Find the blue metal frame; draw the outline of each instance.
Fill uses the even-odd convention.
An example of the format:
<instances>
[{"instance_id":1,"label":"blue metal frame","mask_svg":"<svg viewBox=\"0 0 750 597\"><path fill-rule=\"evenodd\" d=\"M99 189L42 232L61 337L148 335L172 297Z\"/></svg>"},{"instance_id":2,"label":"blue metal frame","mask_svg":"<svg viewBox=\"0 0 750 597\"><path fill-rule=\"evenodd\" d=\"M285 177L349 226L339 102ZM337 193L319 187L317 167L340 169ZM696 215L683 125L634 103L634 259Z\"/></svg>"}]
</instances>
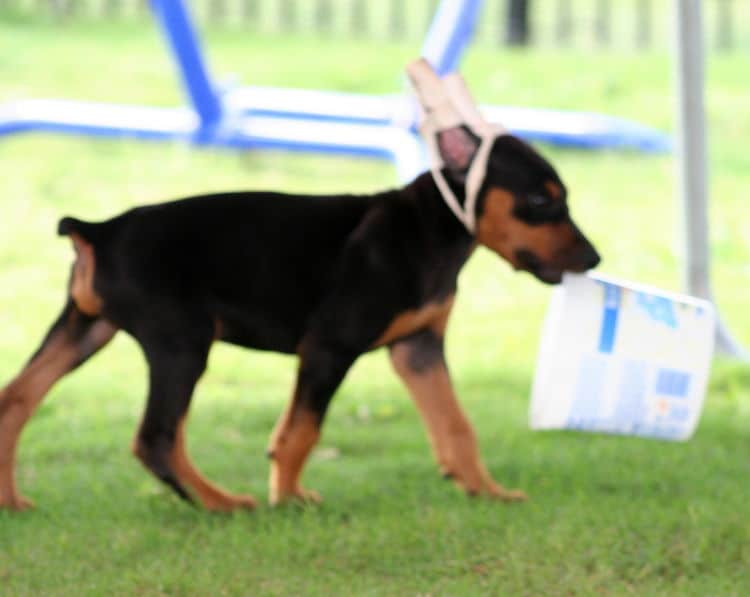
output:
<instances>
[{"instance_id":1,"label":"blue metal frame","mask_svg":"<svg viewBox=\"0 0 750 597\"><path fill-rule=\"evenodd\" d=\"M222 118L223 112L221 102L211 83L210 76L204 61L200 42L186 8L181 0L150 0L152 10L170 45L173 56L177 62L184 86L196 111L200 115L201 128L208 129L218 124Z\"/></svg>"},{"instance_id":2,"label":"blue metal frame","mask_svg":"<svg viewBox=\"0 0 750 597\"><path fill-rule=\"evenodd\" d=\"M438 7L422 47L422 56L426 58L440 76L453 72L458 69L462 55L473 37L476 23L484 0L443 0Z\"/></svg>"},{"instance_id":3,"label":"blue metal frame","mask_svg":"<svg viewBox=\"0 0 750 597\"><path fill-rule=\"evenodd\" d=\"M192 107L162 108L63 100L29 100L0 104L0 136L19 132L44 131L106 137L130 137L147 140L181 140L203 145L236 148L267 148L364 156L394 161L401 179L412 178L425 168L424 152L415 130L416 113L412 100L404 95L385 96L262 87L244 87L220 94L212 81L186 5L180 0L151 0L152 9L166 39ZM628 147L643 151L666 151L670 145L666 136L636 123L596 114L518 108L486 107L488 119L500 121L511 131L531 140L584 148ZM421 51L441 75L455 70L471 38L483 0L441 0Z\"/></svg>"}]
</instances>

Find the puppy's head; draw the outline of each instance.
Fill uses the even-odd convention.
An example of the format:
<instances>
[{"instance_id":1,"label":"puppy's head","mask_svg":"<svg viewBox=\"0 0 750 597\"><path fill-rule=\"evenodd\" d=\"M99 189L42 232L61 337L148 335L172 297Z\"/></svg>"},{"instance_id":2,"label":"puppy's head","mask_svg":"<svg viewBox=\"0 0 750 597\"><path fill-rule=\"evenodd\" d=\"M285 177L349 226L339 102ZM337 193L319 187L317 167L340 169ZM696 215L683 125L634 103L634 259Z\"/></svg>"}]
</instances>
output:
<instances>
[{"instance_id":1,"label":"puppy's head","mask_svg":"<svg viewBox=\"0 0 750 597\"><path fill-rule=\"evenodd\" d=\"M458 207L450 207L479 242L505 259L516 269L528 271L545 283L559 283L564 271L583 272L596 266L601 259L596 251L571 219L568 207L567 190L554 168L533 148L501 128L485 122L459 75L450 75L441 81L423 59L409 66L409 73L419 94L420 102L425 112L424 136L432 146L435 176L447 179L449 187L466 191L453 196ZM441 188L444 197L452 193ZM448 205L454 200L447 196Z\"/></svg>"},{"instance_id":2,"label":"puppy's head","mask_svg":"<svg viewBox=\"0 0 750 597\"><path fill-rule=\"evenodd\" d=\"M490 154L483 190L477 204L476 234L478 241L506 259L514 268L529 271L545 283L559 283L564 271L583 272L596 266L600 261L600 256L571 219L567 199L567 190L552 166L527 144L509 134L496 138Z\"/></svg>"}]
</instances>

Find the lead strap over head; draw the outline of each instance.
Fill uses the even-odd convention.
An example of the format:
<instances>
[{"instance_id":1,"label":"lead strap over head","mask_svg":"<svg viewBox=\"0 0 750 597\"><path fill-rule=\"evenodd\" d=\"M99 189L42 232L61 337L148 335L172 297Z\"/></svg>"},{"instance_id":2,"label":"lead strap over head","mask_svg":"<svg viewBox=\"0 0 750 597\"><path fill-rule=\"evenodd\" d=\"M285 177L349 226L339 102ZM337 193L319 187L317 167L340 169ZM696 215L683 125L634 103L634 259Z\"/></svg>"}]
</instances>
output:
<instances>
[{"instance_id":1,"label":"lead strap over head","mask_svg":"<svg viewBox=\"0 0 750 597\"><path fill-rule=\"evenodd\" d=\"M485 177L490 150L496 137L506 131L487 122L480 113L461 75L457 73L449 74L441 80L426 60L422 58L407 65L407 72L415 90L421 109L419 130L428 148L431 164L431 172L445 202L472 235L476 231L475 213L478 194ZM468 170L465 181L465 201L463 207L448 184L441 170L444 166L460 170ZM471 133L481 140L479 146L461 127L467 127ZM452 131L456 134L448 137Z\"/></svg>"}]
</instances>

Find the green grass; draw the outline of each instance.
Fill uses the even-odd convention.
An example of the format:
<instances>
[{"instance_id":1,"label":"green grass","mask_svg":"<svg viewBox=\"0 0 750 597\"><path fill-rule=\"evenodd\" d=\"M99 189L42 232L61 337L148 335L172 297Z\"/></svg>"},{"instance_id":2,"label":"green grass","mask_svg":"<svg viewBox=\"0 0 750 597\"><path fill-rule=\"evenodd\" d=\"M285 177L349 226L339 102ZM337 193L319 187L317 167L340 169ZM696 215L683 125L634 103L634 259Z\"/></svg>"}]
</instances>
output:
<instances>
[{"instance_id":1,"label":"green grass","mask_svg":"<svg viewBox=\"0 0 750 597\"><path fill-rule=\"evenodd\" d=\"M750 591L750 372L745 365L719 360L714 367L706 409L696 436L686 444L568 433L531 433L525 420L538 336L549 290L480 250L461 276L459 300L448 338L449 359L459 394L478 431L485 460L496 479L529 492L530 503L511 507L464 497L437 476L418 415L390 372L383 351L361 358L337 394L319 450L308 465L304 480L327 498L320 508L261 508L254 513L219 517L185 507L142 470L127 450L145 397L145 366L135 343L123 334L96 360L57 385L22 437L18 473L21 490L39 504L36 511L21 515L0 512L0 595L747 595ZM396 183L392 169L383 163L281 154L195 151L177 146L32 135L2 139L0 149L0 381L10 378L27 358L61 305L72 249L53 234L57 219L66 212L89 218L105 217L130 206L202 191L230 188L270 188L294 191L368 191ZM0 99L59 96L170 105L180 98L167 60L154 33L135 27L78 26L61 29L10 19L0 22ZM573 213L604 254L603 271L674 289L678 286L677 230L670 158L620 153L584 153L545 148L571 189ZM498 53L478 48L467 60L466 75L482 101L603 110L669 129L672 120L668 57L660 54ZM295 364L292 358L216 346L193 408L188 442L204 473L232 489L265 497L267 464L263 456L266 438L289 393ZM748 72L749 56L727 55L711 60L708 95L711 129L712 238L718 299L729 323L750 342L750 250L745 191L750 183L750 103L741 73ZM257 83L387 92L398 89L400 68L417 48L312 39L244 36L238 32L208 32L215 69Z\"/></svg>"}]
</instances>

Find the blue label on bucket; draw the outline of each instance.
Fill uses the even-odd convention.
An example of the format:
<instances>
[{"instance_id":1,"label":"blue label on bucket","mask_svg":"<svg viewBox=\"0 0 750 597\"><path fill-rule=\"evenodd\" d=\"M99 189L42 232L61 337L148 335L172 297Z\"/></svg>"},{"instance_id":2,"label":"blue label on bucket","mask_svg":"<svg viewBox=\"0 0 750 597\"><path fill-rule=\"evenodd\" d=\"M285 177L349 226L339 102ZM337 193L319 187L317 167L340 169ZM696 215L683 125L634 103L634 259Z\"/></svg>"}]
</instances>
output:
<instances>
[{"instance_id":1,"label":"blue label on bucket","mask_svg":"<svg viewBox=\"0 0 750 597\"><path fill-rule=\"evenodd\" d=\"M627 432L646 421L648 414L648 406L646 401L647 387L646 381L647 369L647 362L635 360L627 360L623 363L622 374L614 416L619 428Z\"/></svg>"},{"instance_id":2,"label":"blue label on bucket","mask_svg":"<svg viewBox=\"0 0 750 597\"><path fill-rule=\"evenodd\" d=\"M599 352L607 354L613 352L616 334L617 324L621 300L621 290L618 286L604 282L600 282L604 289L605 294L604 299L604 306L599 341Z\"/></svg>"},{"instance_id":3,"label":"blue label on bucket","mask_svg":"<svg viewBox=\"0 0 750 597\"><path fill-rule=\"evenodd\" d=\"M688 421L691 415L690 410L685 404L680 404L678 405L672 405L668 413L668 417L670 421L677 423L684 423Z\"/></svg>"},{"instance_id":4,"label":"blue label on bucket","mask_svg":"<svg viewBox=\"0 0 750 597\"><path fill-rule=\"evenodd\" d=\"M672 328L677 328L678 324L673 301L668 298L652 295L640 291L637 296L637 303L639 307L643 309L652 320L666 325Z\"/></svg>"},{"instance_id":5,"label":"blue label on bucket","mask_svg":"<svg viewBox=\"0 0 750 597\"><path fill-rule=\"evenodd\" d=\"M598 414L598 407L601 402L601 397L607 378L607 359L598 355L587 355L583 360L578 375L575 396L569 415L569 426L580 426L580 421L595 418Z\"/></svg>"},{"instance_id":6,"label":"blue label on bucket","mask_svg":"<svg viewBox=\"0 0 750 597\"><path fill-rule=\"evenodd\" d=\"M587 431L603 431L671 439L675 439L684 435L684 427L691 419L691 408L685 400L689 395L691 375L684 371L666 368L657 369L654 376L652 366L646 360L626 359L595 353L583 356L578 373L574 398L565 424L566 428ZM617 386L608 389L607 384L618 378ZM608 401L612 406L606 407Z\"/></svg>"},{"instance_id":7,"label":"blue label on bucket","mask_svg":"<svg viewBox=\"0 0 750 597\"><path fill-rule=\"evenodd\" d=\"M684 398L688 396L689 392L690 374L686 372L673 369L662 368L658 370L656 380L656 393L665 396Z\"/></svg>"}]
</instances>

